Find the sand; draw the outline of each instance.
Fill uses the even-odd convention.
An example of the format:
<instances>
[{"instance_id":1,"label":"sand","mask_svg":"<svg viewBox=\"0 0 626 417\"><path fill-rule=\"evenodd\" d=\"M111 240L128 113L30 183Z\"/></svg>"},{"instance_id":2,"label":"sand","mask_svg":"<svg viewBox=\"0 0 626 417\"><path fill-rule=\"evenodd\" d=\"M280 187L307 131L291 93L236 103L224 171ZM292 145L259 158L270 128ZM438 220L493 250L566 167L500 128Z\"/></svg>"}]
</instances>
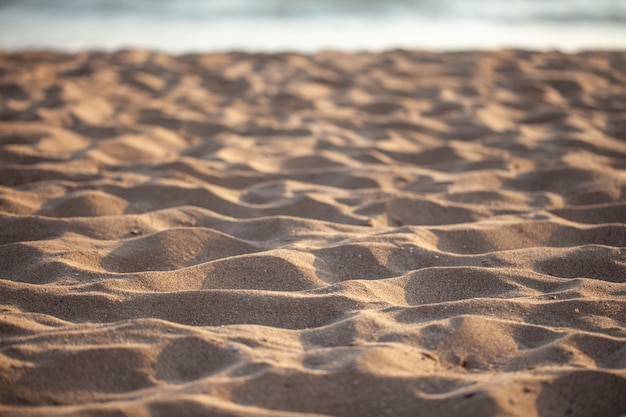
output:
<instances>
[{"instance_id":1,"label":"sand","mask_svg":"<svg viewBox=\"0 0 626 417\"><path fill-rule=\"evenodd\" d=\"M0 412L1 416L619 416L626 413L626 52L593 51L575 54L517 51L438 53L400 50L381 53L255 54L234 53L175 56L138 50L109 53L3 52L0 57Z\"/></svg>"}]
</instances>

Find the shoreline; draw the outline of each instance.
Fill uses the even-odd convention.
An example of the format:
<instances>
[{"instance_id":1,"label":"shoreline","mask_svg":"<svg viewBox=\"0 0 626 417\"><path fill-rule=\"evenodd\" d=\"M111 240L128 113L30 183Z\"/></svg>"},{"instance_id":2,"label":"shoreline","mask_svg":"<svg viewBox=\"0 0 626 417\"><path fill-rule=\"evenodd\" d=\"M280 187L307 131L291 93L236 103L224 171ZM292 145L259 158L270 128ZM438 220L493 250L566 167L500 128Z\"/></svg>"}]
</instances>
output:
<instances>
[{"instance_id":1,"label":"shoreline","mask_svg":"<svg viewBox=\"0 0 626 417\"><path fill-rule=\"evenodd\" d=\"M314 53L329 49L337 49L349 52L367 51L378 52L391 49L432 50L443 52L458 50L472 50L527 49L545 51L556 49L568 53L597 49L622 50L626 48L626 31L616 25L597 26L586 24L559 25L533 24L522 25L467 21L453 21L445 24L437 21L400 19L391 23L373 19L361 21L328 23L316 22L249 21L233 22L228 21L207 25L201 23L193 24L183 21L164 26L162 22L139 22L122 20L115 22L95 20L79 24L72 21L59 22L53 25L42 22L25 22L21 24L0 20L0 24L4 24L4 30L0 29L0 48L14 50L35 48L60 50L82 50L103 49L109 52L121 49L148 49L172 54L189 53L224 52L238 50L278 53L288 50L304 53ZM31 31L31 27L40 27L39 32ZM142 32L138 33L136 27L142 27Z\"/></svg>"}]
</instances>

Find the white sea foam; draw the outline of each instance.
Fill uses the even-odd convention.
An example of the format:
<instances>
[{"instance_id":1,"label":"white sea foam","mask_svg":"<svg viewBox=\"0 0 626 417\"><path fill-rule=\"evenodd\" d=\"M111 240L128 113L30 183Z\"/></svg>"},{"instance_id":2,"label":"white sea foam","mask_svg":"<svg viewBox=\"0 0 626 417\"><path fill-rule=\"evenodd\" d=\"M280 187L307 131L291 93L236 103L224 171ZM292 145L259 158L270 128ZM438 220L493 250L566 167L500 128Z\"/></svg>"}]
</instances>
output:
<instances>
[{"instance_id":1,"label":"white sea foam","mask_svg":"<svg viewBox=\"0 0 626 417\"><path fill-rule=\"evenodd\" d=\"M626 2L615 0L582 1L564 0L541 1L523 0L506 2L494 0L393 0L389 1L271 0L159 0L109 1L87 0L66 0L48 1L36 0L0 1L0 49L47 48L65 50L86 49L116 49L130 47L143 47L178 53L212 50L249 50L266 51L289 50L311 52L322 49L375 50L392 48L475 49L510 47L538 49L560 49L568 51L599 48L626 49Z\"/></svg>"}]
</instances>

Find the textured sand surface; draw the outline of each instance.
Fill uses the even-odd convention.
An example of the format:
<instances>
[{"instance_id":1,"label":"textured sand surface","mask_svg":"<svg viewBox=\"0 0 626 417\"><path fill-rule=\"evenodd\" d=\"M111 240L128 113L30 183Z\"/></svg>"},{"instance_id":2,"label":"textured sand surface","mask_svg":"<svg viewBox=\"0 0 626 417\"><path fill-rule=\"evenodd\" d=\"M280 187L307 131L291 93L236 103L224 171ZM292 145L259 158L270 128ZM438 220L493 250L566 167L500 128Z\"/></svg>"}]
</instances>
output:
<instances>
[{"instance_id":1,"label":"textured sand surface","mask_svg":"<svg viewBox=\"0 0 626 417\"><path fill-rule=\"evenodd\" d=\"M140 50L107 54L0 53L0 413L4 416L540 416L619 416L626 413L626 53L597 51L572 55L518 51L439 53L395 51L377 54L211 54L174 57Z\"/></svg>"}]
</instances>

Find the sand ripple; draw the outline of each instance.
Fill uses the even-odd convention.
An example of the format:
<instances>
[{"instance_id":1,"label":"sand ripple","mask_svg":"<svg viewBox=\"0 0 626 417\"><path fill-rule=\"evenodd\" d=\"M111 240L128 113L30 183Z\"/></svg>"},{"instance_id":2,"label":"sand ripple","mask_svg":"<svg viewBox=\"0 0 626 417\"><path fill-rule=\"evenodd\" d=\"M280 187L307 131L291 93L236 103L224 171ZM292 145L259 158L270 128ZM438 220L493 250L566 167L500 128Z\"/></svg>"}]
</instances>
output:
<instances>
[{"instance_id":1,"label":"sand ripple","mask_svg":"<svg viewBox=\"0 0 626 417\"><path fill-rule=\"evenodd\" d=\"M626 412L626 58L623 53L595 51L571 55L518 51L446 53L396 51L377 54L221 54L170 56L141 50L113 53L0 53L0 414L8 416L130 415L311 416L491 416L619 416Z\"/></svg>"}]
</instances>

